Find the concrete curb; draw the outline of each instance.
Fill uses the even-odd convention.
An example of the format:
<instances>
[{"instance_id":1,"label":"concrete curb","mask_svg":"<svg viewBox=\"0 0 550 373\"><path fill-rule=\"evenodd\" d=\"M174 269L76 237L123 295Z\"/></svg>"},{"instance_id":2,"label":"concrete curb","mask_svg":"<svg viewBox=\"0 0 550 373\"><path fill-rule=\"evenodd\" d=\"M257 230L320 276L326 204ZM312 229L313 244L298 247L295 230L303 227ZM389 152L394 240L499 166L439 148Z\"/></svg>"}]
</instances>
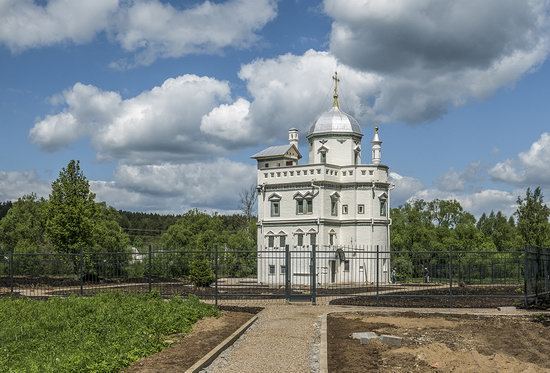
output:
<instances>
[{"instance_id":1,"label":"concrete curb","mask_svg":"<svg viewBox=\"0 0 550 373\"><path fill-rule=\"evenodd\" d=\"M321 327L320 334L321 332L320 351L319 359L320 367L320 373L328 373L328 354L327 331L327 314L324 314L321 318Z\"/></svg>"},{"instance_id":2,"label":"concrete curb","mask_svg":"<svg viewBox=\"0 0 550 373\"><path fill-rule=\"evenodd\" d=\"M237 340L258 318L258 315L254 315L254 316L228 337L213 349L209 352L201 359L195 363L195 364L185 371L185 373L198 373L204 368L212 363L220 354Z\"/></svg>"}]
</instances>

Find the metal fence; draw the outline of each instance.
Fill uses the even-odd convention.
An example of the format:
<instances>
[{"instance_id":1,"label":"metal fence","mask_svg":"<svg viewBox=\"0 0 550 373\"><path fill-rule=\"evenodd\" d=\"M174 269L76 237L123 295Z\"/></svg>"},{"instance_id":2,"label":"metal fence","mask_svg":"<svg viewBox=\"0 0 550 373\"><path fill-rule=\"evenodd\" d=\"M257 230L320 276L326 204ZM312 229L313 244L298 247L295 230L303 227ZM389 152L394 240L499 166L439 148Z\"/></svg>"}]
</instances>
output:
<instances>
[{"instance_id":1,"label":"metal fence","mask_svg":"<svg viewBox=\"0 0 550 373\"><path fill-rule=\"evenodd\" d=\"M550 249L525 249L525 303L528 305L550 304Z\"/></svg>"},{"instance_id":2,"label":"metal fence","mask_svg":"<svg viewBox=\"0 0 550 373\"><path fill-rule=\"evenodd\" d=\"M483 300L508 298L529 304L543 301L549 297L550 255L548 251L517 250L513 251L389 251L383 246L358 246L354 247L316 246L286 247L282 248L250 249L235 250L224 247L206 251L192 250L163 250L150 247L137 252L95 253L20 253L0 255L0 296L10 294L32 297L43 297L77 295L91 295L105 291L144 292L156 291L165 296L194 294L203 299L217 303L240 302L244 300L267 301L308 301L315 303L331 301L338 304L379 305L403 304L403 299L428 299L435 307L446 299L476 299L483 306Z\"/></svg>"}]
</instances>

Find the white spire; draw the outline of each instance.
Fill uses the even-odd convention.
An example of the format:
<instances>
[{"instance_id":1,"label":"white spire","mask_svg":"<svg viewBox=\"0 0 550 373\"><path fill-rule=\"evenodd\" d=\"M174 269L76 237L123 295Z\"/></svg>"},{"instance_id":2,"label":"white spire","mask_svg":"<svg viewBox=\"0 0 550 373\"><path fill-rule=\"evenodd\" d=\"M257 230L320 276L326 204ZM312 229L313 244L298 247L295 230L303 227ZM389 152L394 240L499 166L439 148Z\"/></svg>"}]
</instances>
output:
<instances>
[{"instance_id":1,"label":"white spire","mask_svg":"<svg viewBox=\"0 0 550 373\"><path fill-rule=\"evenodd\" d=\"M294 145L297 149L298 147L298 143L299 139L298 135L298 131L296 128L292 128L288 130L289 137L289 141L290 145Z\"/></svg>"},{"instance_id":2,"label":"white spire","mask_svg":"<svg viewBox=\"0 0 550 373\"><path fill-rule=\"evenodd\" d=\"M379 129L378 127L375 127L375 132L373 138L371 142L372 146L372 164L377 165L379 165L381 161L381 146L382 142L379 137L378 133Z\"/></svg>"}]
</instances>

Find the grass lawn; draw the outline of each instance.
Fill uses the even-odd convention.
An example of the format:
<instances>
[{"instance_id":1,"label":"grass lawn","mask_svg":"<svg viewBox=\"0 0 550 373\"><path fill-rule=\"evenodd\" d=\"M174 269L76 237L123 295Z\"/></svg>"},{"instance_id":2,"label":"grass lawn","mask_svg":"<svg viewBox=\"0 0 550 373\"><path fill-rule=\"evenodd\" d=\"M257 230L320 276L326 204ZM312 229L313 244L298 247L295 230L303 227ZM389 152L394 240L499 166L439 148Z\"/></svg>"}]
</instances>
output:
<instances>
[{"instance_id":1,"label":"grass lawn","mask_svg":"<svg viewBox=\"0 0 550 373\"><path fill-rule=\"evenodd\" d=\"M196 321L204 317L218 315L218 311L212 306L200 303L198 298L174 298L168 301L162 299L157 295L102 294L92 297L55 298L45 301L40 301L25 299L0 299L0 372L75 372L86 371L109 372L117 371L142 357L155 353L166 347L165 337L171 334L188 332Z\"/></svg>"}]
</instances>

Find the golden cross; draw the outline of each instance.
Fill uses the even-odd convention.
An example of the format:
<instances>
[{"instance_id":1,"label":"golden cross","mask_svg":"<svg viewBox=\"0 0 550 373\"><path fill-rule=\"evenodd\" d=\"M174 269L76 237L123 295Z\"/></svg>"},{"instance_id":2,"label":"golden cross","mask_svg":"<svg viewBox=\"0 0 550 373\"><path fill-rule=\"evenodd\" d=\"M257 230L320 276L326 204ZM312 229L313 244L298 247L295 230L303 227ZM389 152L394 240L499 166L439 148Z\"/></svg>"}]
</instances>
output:
<instances>
[{"instance_id":1,"label":"golden cross","mask_svg":"<svg viewBox=\"0 0 550 373\"><path fill-rule=\"evenodd\" d=\"M333 103L333 107L339 108L338 93L338 84L340 80L338 77L337 72L336 70L335 73L333 77L332 78L334 81L334 86Z\"/></svg>"}]
</instances>

